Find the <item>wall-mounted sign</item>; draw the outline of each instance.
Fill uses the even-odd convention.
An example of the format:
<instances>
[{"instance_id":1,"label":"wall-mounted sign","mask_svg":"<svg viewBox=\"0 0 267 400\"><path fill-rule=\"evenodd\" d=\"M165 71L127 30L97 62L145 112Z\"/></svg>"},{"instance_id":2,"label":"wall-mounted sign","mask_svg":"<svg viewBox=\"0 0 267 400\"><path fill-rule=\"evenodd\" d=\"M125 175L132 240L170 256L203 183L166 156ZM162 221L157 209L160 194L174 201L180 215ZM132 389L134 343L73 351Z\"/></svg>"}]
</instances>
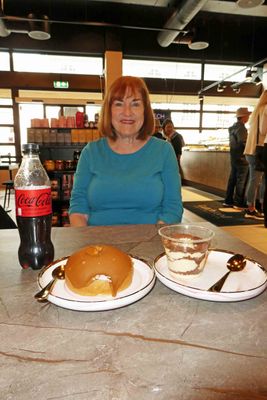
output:
<instances>
[{"instance_id":1,"label":"wall-mounted sign","mask_svg":"<svg viewBox=\"0 0 267 400\"><path fill-rule=\"evenodd\" d=\"M171 111L169 110L165 110L155 109L153 110L155 118L159 119L161 124L162 124L165 119L167 118L171 118Z\"/></svg>"},{"instance_id":2,"label":"wall-mounted sign","mask_svg":"<svg viewBox=\"0 0 267 400\"><path fill-rule=\"evenodd\" d=\"M69 88L69 82L67 81L53 81L53 84L54 88L61 89L65 89Z\"/></svg>"}]
</instances>

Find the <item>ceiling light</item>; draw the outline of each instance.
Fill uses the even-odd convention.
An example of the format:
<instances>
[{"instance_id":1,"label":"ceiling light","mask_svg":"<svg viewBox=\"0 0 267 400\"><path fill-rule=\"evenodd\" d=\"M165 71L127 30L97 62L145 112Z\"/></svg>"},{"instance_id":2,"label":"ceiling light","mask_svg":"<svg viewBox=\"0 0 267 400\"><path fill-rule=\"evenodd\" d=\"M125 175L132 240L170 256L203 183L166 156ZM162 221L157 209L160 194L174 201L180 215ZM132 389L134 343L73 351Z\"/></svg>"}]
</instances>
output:
<instances>
[{"instance_id":1,"label":"ceiling light","mask_svg":"<svg viewBox=\"0 0 267 400\"><path fill-rule=\"evenodd\" d=\"M239 0L235 3L241 8L253 8L262 5L264 2L264 0Z\"/></svg>"},{"instance_id":2,"label":"ceiling light","mask_svg":"<svg viewBox=\"0 0 267 400\"><path fill-rule=\"evenodd\" d=\"M219 83L217 87L217 92L223 92L225 90L226 86L226 85Z\"/></svg>"},{"instance_id":3,"label":"ceiling light","mask_svg":"<svg viewBox=\"0 0 267 400\"><path fill-rule=\"evenodd\" d=\"M192 50L201 50L206 49L209 45L210 44L206 41L192 41L192 42L188 44L188 47Z\"/></svg>"},{"instance_id":4,"label":"ceiling light","mask_svg":"<svg viewBox=\"0 0 267 400\"><path fill-rule=\"evenodd\" d=\"M241 90L241 88L239 87L233 87L233 91L237 94L239 94Z\"/></svg>"},{"instance_id":5,"label":"ceiling light","mask_svg":"<svg viewBox=\"0 0 267 400\"><path fill-rule=\"evenodd\" d=\"M205 29L200 29L200 27L193 27L191 31L192 38L188 44L188 47L192 50L201 50L205 49L209 46L209 42L206 39L207 33Z\"/></svg>"},{"instance_id":6,"label":"ceiling light","mask_svg":"<svg viewBox=\"0 0 267 400\"><path fill-rule=\"evenodd\" d=\"M35 16L35 15L31 13L31 14L27 15L30 20L30 31L28 32L28 36L33 39L38 40L47 40L51 38L50 32L49 19L46 15L42 15L40 19Z\"/></svg>"}]
</instances>

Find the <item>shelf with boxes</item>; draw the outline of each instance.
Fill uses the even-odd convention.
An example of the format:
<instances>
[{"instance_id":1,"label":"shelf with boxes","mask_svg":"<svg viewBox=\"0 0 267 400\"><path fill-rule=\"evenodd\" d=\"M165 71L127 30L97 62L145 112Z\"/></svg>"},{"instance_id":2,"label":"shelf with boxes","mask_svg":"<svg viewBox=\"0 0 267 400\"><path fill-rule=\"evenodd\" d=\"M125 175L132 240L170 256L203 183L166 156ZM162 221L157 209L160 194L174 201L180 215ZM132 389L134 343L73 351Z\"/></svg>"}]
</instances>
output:
<instances>
[{"instance_id":1,"label":"shelf with boxes","mask_svg":"<svg viewBox=\"0 0 267 400\"><path fill-rule=\"evenodd\" d=\"M96 127L92 128L27 128L27 139L28 143L37 143L40 145L51 145L55 146L66 145L84 145L89 142L99 140L100 136L98 129Z\"/></svg>"},{"instance_id":2,"label":"shelf with boxes","mask_svg":"<svg viewBox=\"0 0 267 400\"><path fill-rule=\"evenodd\" d=\"M53 171L47 171L51 182L51 186L52 206L53 211L52 226L69 226L68 210L70 197L73 184L74 171L66 170L55 170Z\"/></svg>"},{"instance_id":3,"label":"shelf with boxes","mask_svg":"<svg viewBox=\"0 0 267 400\"><path fill-rule=\"evenodd\" d=\"M76 146L69 145L71 146L61 145L55 146L44 144L46 145L40 145L40 158L49 176L51 183L52 207L53 211L52 226L68 226L69 224L68 210L74 175L81 150L84 145Z\"/></svg>"}]
</instances>

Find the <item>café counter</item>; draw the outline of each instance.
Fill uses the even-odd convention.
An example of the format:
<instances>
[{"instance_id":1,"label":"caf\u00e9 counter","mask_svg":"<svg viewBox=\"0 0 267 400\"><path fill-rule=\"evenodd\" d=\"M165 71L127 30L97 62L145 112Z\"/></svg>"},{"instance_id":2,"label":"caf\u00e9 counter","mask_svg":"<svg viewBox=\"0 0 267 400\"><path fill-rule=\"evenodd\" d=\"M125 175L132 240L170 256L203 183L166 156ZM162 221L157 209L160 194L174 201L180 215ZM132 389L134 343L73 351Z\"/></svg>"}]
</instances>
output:
<instances>
[{"instance_id":1,"label":"caf\u00e9 counter","mask_svg":"<svg viewBox=\"0 0 267 400\"><path fill-rule=\"evenodd\" d=\"M170 289L157 280L151 292L138 301L125 307L106 311L77 311L59 307L50 303L38 303L33 297L37 290L37 278L39 271L22 270L18 263L17 252L19 242L18 231L14 230L0 230L0 316L1 370L0 387L1 399L6 400L59 400L169 400L173 399L194 400L265 399L267 390L267 291L254 298L239 302L215 302L197 299L180 294ZM144 259L150 264L163 250L155 225L137 225L120 227L53 228L52 235L56 258L61 258L88 244L112 244L132 255ZM260 252L205 221L202 225L212 228L215 232L214 247L240 253L257 261L266 267L266 255Z\"/></svg>"},{"instance_id":2,"label":"caf\u00e9 counter","mask_svg":"<svg viewBox=\"0 0 267 400\"><path fill-rule=\"evenodd\" d=\"M220 150L202 147L196 148L192 148L184 149L181 159L181 165L183 173L183 177L187 184L201 188L205 190L223 195L226 190L228 180L230 172L230 154L228 150Z\"/></svg>"}]
</instances>

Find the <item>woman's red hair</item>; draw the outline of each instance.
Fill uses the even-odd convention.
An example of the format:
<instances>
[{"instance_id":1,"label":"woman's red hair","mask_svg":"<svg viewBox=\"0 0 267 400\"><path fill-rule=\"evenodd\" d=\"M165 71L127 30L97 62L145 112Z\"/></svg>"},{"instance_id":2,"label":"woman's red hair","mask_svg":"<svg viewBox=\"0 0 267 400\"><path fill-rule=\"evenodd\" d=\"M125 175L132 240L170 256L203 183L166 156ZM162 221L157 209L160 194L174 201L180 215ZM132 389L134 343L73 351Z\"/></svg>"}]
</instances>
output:
<instances>
[{"instance_id":1,"label":"woman's red hair","mask_svg":"<svg viewBox=\"0 0 267 400\"><path fill-rule=\"evenodd\" d=\"M112 125L111 116L111 106L114 100L123 99L126 93L132 95L140 94L144 105L144 122L142 127L139 132L137 138L143 140L149 136L153 134L154 128L154 114L151 105L149 97L149 92L147 87L145 83L142 79L136 77L128 76L122 76L115 80L110 87L106 93L100 114L100 118L98 126L99 131L102 136L110 137L111 139L116 140L117 136Z\"/></svg>"}]
</instances>

